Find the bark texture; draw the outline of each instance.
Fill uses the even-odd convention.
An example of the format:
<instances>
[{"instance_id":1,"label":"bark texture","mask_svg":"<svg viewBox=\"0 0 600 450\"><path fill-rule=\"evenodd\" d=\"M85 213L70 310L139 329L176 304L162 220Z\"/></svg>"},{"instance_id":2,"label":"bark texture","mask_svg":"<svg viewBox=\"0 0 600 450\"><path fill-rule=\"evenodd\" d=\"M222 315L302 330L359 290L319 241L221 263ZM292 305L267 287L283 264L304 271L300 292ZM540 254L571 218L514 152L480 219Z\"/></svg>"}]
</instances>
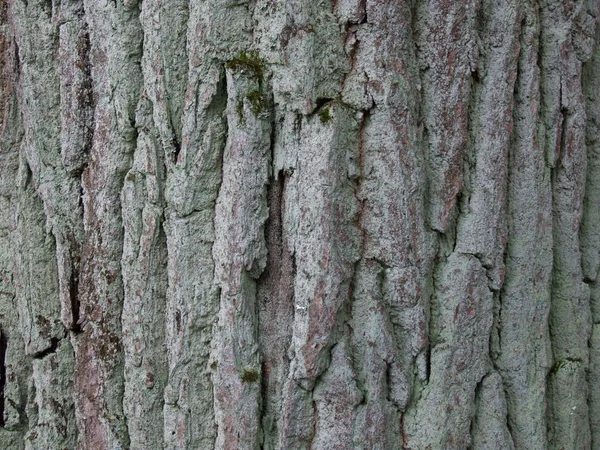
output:
<instances>
[{"instance_id":1,"label":"bark texture","mask_svg":"<svg viewBox=\"0 0 600 450\"><path fill-rule=\"evenodd\" d=\"M600 450L600 0L0 0L0 449L205 449Z\"/></svg>"}]
</instances>

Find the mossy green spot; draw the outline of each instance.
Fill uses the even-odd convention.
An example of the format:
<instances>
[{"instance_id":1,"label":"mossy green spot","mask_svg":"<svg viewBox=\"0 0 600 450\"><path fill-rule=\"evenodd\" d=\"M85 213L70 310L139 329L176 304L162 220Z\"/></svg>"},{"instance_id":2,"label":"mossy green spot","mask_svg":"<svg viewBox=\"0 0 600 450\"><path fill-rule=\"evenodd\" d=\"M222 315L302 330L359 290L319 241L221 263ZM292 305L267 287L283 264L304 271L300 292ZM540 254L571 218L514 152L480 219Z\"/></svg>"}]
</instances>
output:
<instances>
[{"instance_id":1,"label":"mossy green spot","mask_svg":"<svg viewBox=\"0 0 600 450\"><path fill-rule=\"evenodd\" d=\"M233 59L226 63L226 68L239 72L246 71L250 73L257 78L262 78L265 67L265 63L263 59L259 57L258 52L253 52L247 53L243 50L239 55L233 58Z\"/></svg>"},{"instance_id":2,"label":"mossy green spot","mask_svg":"<svg viewBox=\"0 0 600 450\"><path fill-rule=\"evenodd\" d=\"M258 381L259 377L259 373L255 370L251 370L245 369L244 370L241 375L241 378L242 382L250 383Z\"/></svg>"},{"instance_id":3,"label":"mossy green spot","mask_svg":"<svg viewBox=\"0 0 600 450\"><path fill-rule=\"evenodd\" d=\"M239 120L242 125L245 125L246 121L244 114L244 104L243 99L238 99L237 103L236 104L236 112Z\"/></svg>"},{"instance_id":4,"label":"mossy green spot","mask_svg":"<svg viewBox=\"0 0 600 450\"><path fill-rule=\"evenodd\" d=\"M330 109L331 108L327 105L318 110L317 114L322 123L326 124L330 122L331 121L333 117L331 113Z\"/></svg>"},{"instance_id":5,"label":"mossy green spot","mask_svg":"<svg viewBox=\"0 0 600 450\"><path fill-rule=\"evenodd\" d=\"M246 97L254 114L257 115L263 112L268 109L269 103L267 98L260 91L256 90L249 93Z\"/></svg>"}]
</instances>

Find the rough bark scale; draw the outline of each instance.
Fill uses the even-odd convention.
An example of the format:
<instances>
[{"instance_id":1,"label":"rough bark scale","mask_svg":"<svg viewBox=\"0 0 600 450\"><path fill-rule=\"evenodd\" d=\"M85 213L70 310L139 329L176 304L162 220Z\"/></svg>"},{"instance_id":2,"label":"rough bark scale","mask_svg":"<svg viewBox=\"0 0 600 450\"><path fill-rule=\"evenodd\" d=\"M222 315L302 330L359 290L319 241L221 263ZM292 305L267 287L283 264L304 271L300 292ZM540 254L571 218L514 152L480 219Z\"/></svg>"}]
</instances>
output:
<instances>
[{"instance_id":1,"label":"rough bark scale","mask_svg":"<svg viewBox=\"0 0 600 450\"><path fill-rule=\"evenodd\" d=\"M309 2L297 0L2 0L0 12L0 447L8 449L351 449L600 449L600 26L600 2L593 0L346 0Z\"/></svg>"}]
</instances>

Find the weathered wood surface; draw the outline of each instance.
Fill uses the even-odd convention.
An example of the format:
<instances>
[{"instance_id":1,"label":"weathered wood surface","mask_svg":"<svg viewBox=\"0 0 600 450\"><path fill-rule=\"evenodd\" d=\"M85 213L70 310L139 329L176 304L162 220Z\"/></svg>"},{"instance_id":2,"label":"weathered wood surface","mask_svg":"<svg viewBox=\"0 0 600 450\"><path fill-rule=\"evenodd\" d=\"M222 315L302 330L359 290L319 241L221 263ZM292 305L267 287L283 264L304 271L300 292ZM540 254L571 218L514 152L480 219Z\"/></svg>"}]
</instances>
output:
<instances>
[{"instance_id":1,"label":"weathered wood surface","mask_svg":"<svg viewBox=\"0 0 600 450\"><path fill-rule=\"evenodd\" d=\"M600 1L585 0L0 0L0 449L209 449L600 450Z\"/></svg>"}]
</instances>

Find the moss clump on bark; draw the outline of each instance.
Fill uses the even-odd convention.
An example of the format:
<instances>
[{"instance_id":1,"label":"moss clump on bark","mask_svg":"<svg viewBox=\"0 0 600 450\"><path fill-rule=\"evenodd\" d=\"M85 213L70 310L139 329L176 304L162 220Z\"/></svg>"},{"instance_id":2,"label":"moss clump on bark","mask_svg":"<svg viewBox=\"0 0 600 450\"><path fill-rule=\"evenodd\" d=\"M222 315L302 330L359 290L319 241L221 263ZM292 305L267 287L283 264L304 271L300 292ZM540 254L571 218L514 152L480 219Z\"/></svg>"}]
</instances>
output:
<instances>
[{"instance_id":1,"label":"moss clump on bark","mask_svg":"<svg viewBox=\"0 0 600 450\"><path fill-rule=\"evenodd\" d=\"M248 102L251 110L255 116L263 115L269 108L269 102L267 97L258 90L254 90L244 97ZM244 99L239 99L236 104L236 112L238 116L239 120L242 125L246 125L246 119L244 115Z\"/></svg>"},{"instance_id":2,"label":"moss clump on bark","mask_svg":"<svg viewBox=\"0 0 600 450\"><path fill-rule=\"evenodd\" d=\"M226 68L228 68L238 72L246 71L251 73L255 78L261 79L263 76L265 68L265 63L263 59L259 57L257 52L246 53L246 51L242 51L239 55L233 58L233 59L226 63Z\"/></svg>"},{"instance_id":3,"label":"moss clump on bark","mask_svg":"<svg viewBox=\"0 0 600 450\"><path fill-rule=\"evenodd\" d=\"M261 91L256 90L248 94L246 97L250 104L250 106L254 114L257 115L264 112L268 109L269 103L267 97L260 92Z\"/></svg>"},{"instance_id":4,"label":"moss clump on bark","mask_svg":"<svg viewBox=\"0 0 600 450\"><path fill-rule=\"evenodd\" d=\"M332 119L333 117L331 113L329 105L327 105L318 110L317 114L321 122L325 124L329 123Z\"/></svg>"},{"instance_id":5,"label":"moss clump on bark","mask_svg":"<svg viewBox=\"0 0 600 450\"><path fill-rule=\"evenodd\" d=\"M255 370L250 369L244 369L244 370L241 375L241 378L242 382L250 383L258 381L259 377L259 373Z\"/></svg>"}]
</instances>

